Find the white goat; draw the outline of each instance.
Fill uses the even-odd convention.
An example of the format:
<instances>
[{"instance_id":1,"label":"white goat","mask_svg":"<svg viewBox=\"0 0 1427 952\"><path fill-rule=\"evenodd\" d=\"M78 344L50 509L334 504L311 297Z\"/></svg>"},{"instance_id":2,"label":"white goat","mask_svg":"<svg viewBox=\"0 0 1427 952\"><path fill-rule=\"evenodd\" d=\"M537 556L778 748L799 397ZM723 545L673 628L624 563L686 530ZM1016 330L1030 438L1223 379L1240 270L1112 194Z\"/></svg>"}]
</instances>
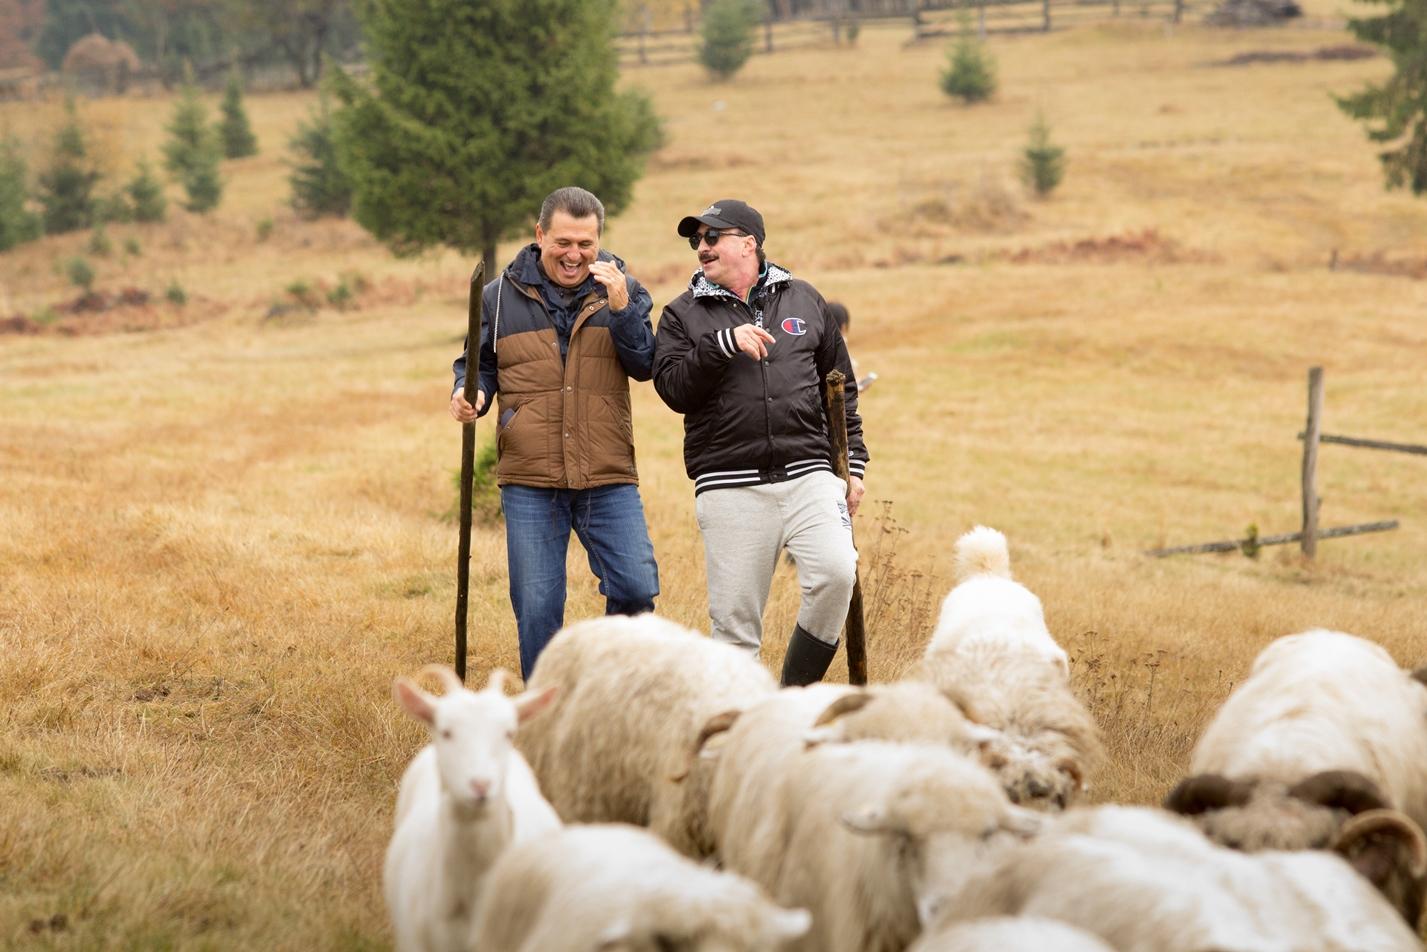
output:
<instances>
[{"instance_id":1,"label":"white goat","mask_svg":"<svg viewBox=\"0 0 1427 952\"><path fill-rule=\"evenodd\" d=\"M399 706L431 729L431 740L410 763L401 780L393 834L384 866L384 892L400 952L440 952L466 949L473 915L486 871L508 845L560 827L559 818L540 794L531 770L512 744L516 726L542 711L554 698L555 688L508 698L502 693L507 672L495 670L482 692L467 691L451 669L430 664L421 671L439 676L446 688L444 696L431 696L406 677L396 677L392 690Z\"/></svg>"},{"instance_id":2,"label":"white goat","mask_svg":"<svg viewBox=\"0 0 1427 952\"><path fill-rule=\"evenodd\" d=\"M908 952L1117 952L1113 948L1092 934L1061 922L1032 916L995 917L952 924L926 932L909 948Z\"/></svg>"},{"instance_id":3,"label":"white goat","mask_svg":"<svg viewBox=\"0 0 1427 952\"><path fill-rule=\"evenodd\" d=\"M651 952L670 949L679 952L772 952L806 932L810 923L808 912L778 908L756 885L741 877L696 864L678 854L649 832L625 825L573 826L507 850L493 869L477 917L471 948L484 952Z\"/></svg>"},{"instance_id":4,"label":"white goat","mask_svg":"<svg viewBox=\"0 0 1427 952\"><path fill-rule=\"evenodd\" d=\"M1421 944L1382 897L1338 857L1322 852L1269 852L1249 855L1218 847L1185 821L1161 810L1109 806L1069 812L1030 842L1003 849L959 894L948 896L935 927L938 931L954 922L998 915L1037 916L1058 920L1096 934L1121 952L1420 952Z\"/></svg>"},{"instance_id":5,"label":"white goat","mask_svg":"<svg viewBox=\"0 0 1427 952\"><path fill-rule=\"evenodd\" d=\"M777 688L770 673L744 651L713 640L653 614L634 617L607 616L572 624L557 634L543 652L530 681L531 690L557 686L561 693L549 714L522 728L516 740L537 774L542 788L566 822L624 822L648 826L681 852L696 857L710 854L714 846L707 829L708 770L698 763L681 784L672 778L688 769L688 749L699 729L716 713L734 712L772 694Z\"/></svg>"},{"instance_id":6,"label":"white goat","mask_svg":"<svg viewBox=\"0 0 1427 952\"><path fill-rule=\"evenodd\" d=\"M955 547L958 583L943 602L939 620L921 663L908 677L932 683L955 702L969 720L994 730L981 745L981 761L1000 777L1012 801L1044 809L1061 809L1086 789L1087 778L1104 756L1094 720L1069 687L1067 656L1048 631L1039 598L1011 577L1009 554L1005 538L998 530L978 526L958 539Z\"/></svg>"},{"instance_id":7,"label":"white goat","mask_svg":"<svg viewBox=\"0 0 1427 952\"><path fill-rule=\"evenodd\" d=\"M1427 823L1427 686L1399 667L1378 644L1351 635L1319 629L1275 639L1256 659L1247 678L1231 693L1195 746L1188 777L1167 797L1167 807L1194 818L1208 835L1227 846L1249 850L1335 848L1381 888L1413 924L1420 917L1426 849L1421 830ZM1375 819L1365 834L1363 821L1344 827L1349 818L1370 813Z\"/></svg>"}]
</instances>

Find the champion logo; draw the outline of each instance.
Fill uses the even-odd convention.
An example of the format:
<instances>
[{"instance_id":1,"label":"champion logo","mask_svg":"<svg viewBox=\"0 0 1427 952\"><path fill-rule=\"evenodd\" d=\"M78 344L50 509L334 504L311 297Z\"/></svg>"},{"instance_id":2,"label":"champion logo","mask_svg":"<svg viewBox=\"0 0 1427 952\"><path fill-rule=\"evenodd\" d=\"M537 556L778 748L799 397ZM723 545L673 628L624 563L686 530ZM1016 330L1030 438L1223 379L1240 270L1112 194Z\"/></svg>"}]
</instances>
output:
<instances>
[{"instance_id":1,"label":"champion logo","mask_svg":"<svg viewBox=\"0 0 1427 952\"><path fill-rule=\"evenodd\" d=\"M801 336L805 334L807 330L806 322L799 318L793 317L787 317L781 323L782 330L792 336Z\"/></svg>"},{"instance_id":2,"label":"champion logo","mask_svg":"<svg viewBox=\"0 0 1427 952\"><path fill-rule=\"evenodd\" d=\"M716 205L712 205L701 214L706 215L713 215L715 216L721 214L721 208Z\"/></svg>"}]
</instances>

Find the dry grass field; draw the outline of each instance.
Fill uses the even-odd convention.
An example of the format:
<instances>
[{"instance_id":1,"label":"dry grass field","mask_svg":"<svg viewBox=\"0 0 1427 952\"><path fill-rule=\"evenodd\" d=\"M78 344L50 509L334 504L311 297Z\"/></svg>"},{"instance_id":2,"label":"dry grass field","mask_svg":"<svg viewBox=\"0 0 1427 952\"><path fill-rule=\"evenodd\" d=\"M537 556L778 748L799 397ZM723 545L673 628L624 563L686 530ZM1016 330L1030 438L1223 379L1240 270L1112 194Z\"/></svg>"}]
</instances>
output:
<instances>
[{"instance_id":1,"label":"dry grass field","mask_svg":"<svg viewBox=\"0 0 1427 952\"><path fill-rule=\"evenodd\" d=\"M1214 66L1237 52L1315 50L1349 41L1325 0L1292 28L1233 33L1139 21L992 42L1002 86L992 104L959 108L936 89L943 49L905 46L906 27L867 27L857 46L758 57L730 84L712 85L693 65L628 72L668 120L668 140L606 238L662 303L680 291L694 260L672 231L677 218L721 196L745 196L766 214L770 256L851 307L854 354L881 378L865 398L870 501L859 520L874 679L893 678L920 649L949 580L949 543L978 521L1006 531L1018 575L1039 594L1106 735L1112 762L1093 787L1096 799L1153 802L1177 779L1201 724L1270 638L1320 624L1377 638L1405 665L1427 659L1427 459L1324 446L1319 473L1325 526L1398 517L1400 531L1322 543L1314 564L1288 546L1242 555L1147 559L1147 547L1295 530L1307 368L1326 368L1326 431L1427 443L1427 202L1383 191L1371 145L1330 99L1387 70L1385 60ZM227 198L208 219L174 211L166 225L110 227L116 252L95 262L98 289L146 288L157 302L97 319L62 318L45 334L0 336L0 946L66 949L368 949L390 945L378 881L398 776L422 737L389 699L392 675L451 657L457 529L451 516L460 437L445 408L472 262L447 252L398 261L349 222L301 223L286 208L285 140L313 102L295 94L248 98L263 154L225 166ZM635 409L643 492L662 569L661 612L699 628L705 619L702 555L680 457L681 422L643 385ZM475 537L471 603L476 675L516 662L500 529L483 528ZM0 256L0 317L55 308L75 295L57 265L86 247L83 234L49 238ZM116 175L159 146L170 103L136 98L82 103ZM1013 170L1037 109L1069 154L1067 180L1049 202L1028 199ZM321 291L356 272L368 279L351 307L267 316L296 281ZM0 124L37 146L58 119L59 105L0 103ZM776 666L797 605L795 580L780 574L769 611L769 663ZM568 618L601 608L576 544ZM183 308L162 300L172 282L189 293Z\"/></svg>"}]
</instances>

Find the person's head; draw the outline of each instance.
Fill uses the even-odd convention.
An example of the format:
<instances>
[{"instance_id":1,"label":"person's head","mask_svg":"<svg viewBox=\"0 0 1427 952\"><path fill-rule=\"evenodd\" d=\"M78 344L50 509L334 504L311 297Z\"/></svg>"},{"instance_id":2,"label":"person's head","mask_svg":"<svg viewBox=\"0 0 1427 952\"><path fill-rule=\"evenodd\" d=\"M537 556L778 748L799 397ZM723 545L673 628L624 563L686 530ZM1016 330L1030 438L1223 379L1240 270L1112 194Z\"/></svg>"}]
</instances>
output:
<instances>
[{"instance_id":1,"label":"person's head","mask_svg":"<svg viewBox=\"0 0 1427 952\"><path fill-rule=\"evenodd\" d=\"M583 188L568 186L553 191L542 204L535 232L535 240L540 249L540 260L546 274L552 281L564 287L579 287L589 275L589 265L597 259L605 217L604 206L596 196Z\"/></svg>"},{"instance_id":2,"label":"person's head","mask_svg":"<svg viewBox=\"0 0 1427 952\"><path fill-rule=\"evenodd\" d=\"M765 235L763 218L758 211L740 200L727 199L716 202L697 215L687 216L680 221L677 231L680 236L691 240L706 279L725 287L749 286L755 283L765 261L763 246Z\"/></svg>"},{"instance_id":3,"label":"person's head","mask_svg":"<svg viewBox=\"0 0 1427 952\"><path fill-rule=\"evenodd\" d=\"M845 305L835 301L829 301L827 304L828 313L833 317L837 324L842 335L846 337L850 330L850 315Z\"/></svg>"}]
</instances>

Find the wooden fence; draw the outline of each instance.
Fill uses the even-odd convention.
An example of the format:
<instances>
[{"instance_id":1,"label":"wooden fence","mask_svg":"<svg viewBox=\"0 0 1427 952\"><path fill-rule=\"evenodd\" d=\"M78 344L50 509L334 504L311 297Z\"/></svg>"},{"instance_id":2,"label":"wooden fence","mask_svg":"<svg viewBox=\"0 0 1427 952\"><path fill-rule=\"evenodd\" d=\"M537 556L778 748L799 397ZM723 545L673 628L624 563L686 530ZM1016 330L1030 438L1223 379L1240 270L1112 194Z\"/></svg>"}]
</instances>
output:
<instances>
[{"instance_id":1,"label":"wooden fence","mask_svg":"<svg viewBox=\"0 0 1427 952\"><path fill-rule=\"evenodd\" d=\"M760 31L754 53L765 54L788 50L838 46L849 42L849 28L905 29L907 45L947 39L960 33L962 17L970 15L972 28L982 35L1040 32L1108 22L1118 19L1152 19L1176 24L1190 14L1208 9L1213 0L968 0L963 4L946 4L904 12L818 13L794 19L765 21ZM635 19L635 27L615 37L622 66L655 66L695 62L700 41L697 23L691 18L684 29L652 29Z\"/></svg>"},{"instance_id":2,"label":"wooden fence","mask_svg":"<svg viewBox=\"0 0 1427 952\"><path fill-rule=\"evenodd\" d=\"M1321 433L1324 398L1323 368L1315 367L1309 369L1306 426L1296 437L1304 443L1301 467L1301 499L1302 525L1300 531L1266 536L1253 533L1247 538L1227 540L1150 550L1145 554L1160 557L1169 555L1232 551L1238 549L1252 555L1262 546L1299 542L1303 556L1308 559L1316 558L1317 540L1394 530L1400 526L1396 519L1323 529L1318 525L1321 499L1317 491L1317 457L1320 444L1333 444L1427 456L1427 446Z\"/></svg>"}]
</instances>

